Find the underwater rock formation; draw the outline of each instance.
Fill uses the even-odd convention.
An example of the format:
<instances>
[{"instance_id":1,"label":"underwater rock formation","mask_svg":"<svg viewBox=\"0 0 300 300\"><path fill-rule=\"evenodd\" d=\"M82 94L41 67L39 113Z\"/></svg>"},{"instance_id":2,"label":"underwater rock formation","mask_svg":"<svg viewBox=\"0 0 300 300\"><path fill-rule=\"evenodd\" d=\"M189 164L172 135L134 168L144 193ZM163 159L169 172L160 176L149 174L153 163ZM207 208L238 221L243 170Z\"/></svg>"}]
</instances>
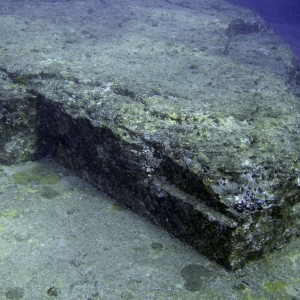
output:
<instances>
[{"instance_id":1,"label":"underwater rock formation","mask_svg":"<svg viewBox=\"0 0 300 300\"><path fill-rule=\"evenodd\" d=\"M193 246L202 253L230 269L239 268L249 260L280 246L299 233L300 195L299 154L299 102L286 79L294 57L261 19L254 23L263 25L249 25L247 14L220 1L201 1L192 11L170 2L160 8L164 14L154 27L155 13L149 21L148 7L134 2L126 19L122 19L122 26L113 26L105 16L105 8L97 11L97 19L90 18L90 27L95 27L95 19L103 21L101 32L90 33L74 21L71 33L62 25L54 24L49 18L45 42L29 41L28 37L41 30L38 20L32 20L26 33L19 32L14 48L0 52L0 64L2 72L1 116L0 121L1 145L1 163L12 163L50 156L126 206ZM2 28L3 43L12 37ZM113 19L120 19L121 9L114 12ZM27 47L25 56L17 56L24 50L24 43ZM10 146L16 139L21 146ZM172 9L172 17L166 13ZM172 30L174 37L168 37Z\"/></svg>"}]
</instances>

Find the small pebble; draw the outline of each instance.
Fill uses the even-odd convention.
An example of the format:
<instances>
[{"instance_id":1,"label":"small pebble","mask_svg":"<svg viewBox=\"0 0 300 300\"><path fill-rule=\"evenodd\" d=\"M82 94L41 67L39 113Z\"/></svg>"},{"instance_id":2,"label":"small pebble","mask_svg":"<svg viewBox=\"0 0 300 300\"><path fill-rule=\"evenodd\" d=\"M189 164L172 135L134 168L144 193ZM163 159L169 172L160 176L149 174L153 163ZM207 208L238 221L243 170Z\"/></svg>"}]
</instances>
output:
<instances>
[{"instance_id":1,"label":"small pebble","mask_svg":"<svg viewBox=\"0 0 300 300\"><path fill-rule=\"evenodd\" d=\"M54 287L50 287L47 291L47 295L50 296L57 297L61 292L58 288Z\"/></svg>"}]
</instances>

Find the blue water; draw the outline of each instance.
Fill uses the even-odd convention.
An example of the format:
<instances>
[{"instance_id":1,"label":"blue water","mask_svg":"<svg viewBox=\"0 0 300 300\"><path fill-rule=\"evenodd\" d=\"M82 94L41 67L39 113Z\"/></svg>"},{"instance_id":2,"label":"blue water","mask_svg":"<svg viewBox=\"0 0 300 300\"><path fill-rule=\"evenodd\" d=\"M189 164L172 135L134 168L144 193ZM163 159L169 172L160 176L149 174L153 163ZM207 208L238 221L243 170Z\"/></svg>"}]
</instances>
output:
<instances>
[{"instance_id":1,"label":"blue water","mask_svg":"<svg viewBox=\"0 0 300 300\"><path fill-rule=\"evenodd\" d=\"M250 9L254 11L263 17L276 32L281 36L282 40L289 44L292 48L296 55L300 58L300 0L226 0L230 3L238 6L242 6Z\"/></svg>"}]
</instances>

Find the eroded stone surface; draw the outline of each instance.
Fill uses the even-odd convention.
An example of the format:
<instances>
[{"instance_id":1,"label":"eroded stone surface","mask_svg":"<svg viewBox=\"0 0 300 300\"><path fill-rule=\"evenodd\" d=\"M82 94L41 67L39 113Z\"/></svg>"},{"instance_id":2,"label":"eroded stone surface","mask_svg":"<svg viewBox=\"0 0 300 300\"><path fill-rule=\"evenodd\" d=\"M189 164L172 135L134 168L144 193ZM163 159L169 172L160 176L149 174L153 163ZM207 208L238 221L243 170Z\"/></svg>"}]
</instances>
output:
<instances>
[{"instance_id":1,"label":"eroded stone surface","mask_svg":"<svg viewBox=\"0 0 300 300\"><path fill-rule=\"evenodd\" d=\"M16 80L12 81L4 72L0 72L0 86L1 84L0 96L0 161L5 164L18 163L35 159L37 158L36 154L37 144L36 117L36 106L35 97L26 91L26 88Z\"/></svg>"},{"instance_id":2,"label":"eroded stone surface","mask_svg":"<svg viewBox=\"0 0 300 300\"><path fill-rule=\"evenodd\" d=\"M148 218L194 246L200 251L229 268L239 267L247 261L278 246L299 232L299 146L299 103L286 80L291 77L291 70L297 70L297 63L289 51L257 16L250 16L259 21L249 22L249 12L239 11L220 1L198 1L192 8L184 7L177 1L168 1L162 4L118 1L118 5L101 2L57 3L53 5L40 2L33 15L29 10L36 1L30 1L23 10L1 16L2 44L0 59L1 69L11 82L30 96L37 105L37 138L39 142L35 156L53 155L55 159L138 213ZM238 23L247 28L252 24L260 24L255 30L233 30L233 25ZM2 11L10 10L3 4ZM12 25L16 32L12 36Z\"/></svg>"}]
</instances>

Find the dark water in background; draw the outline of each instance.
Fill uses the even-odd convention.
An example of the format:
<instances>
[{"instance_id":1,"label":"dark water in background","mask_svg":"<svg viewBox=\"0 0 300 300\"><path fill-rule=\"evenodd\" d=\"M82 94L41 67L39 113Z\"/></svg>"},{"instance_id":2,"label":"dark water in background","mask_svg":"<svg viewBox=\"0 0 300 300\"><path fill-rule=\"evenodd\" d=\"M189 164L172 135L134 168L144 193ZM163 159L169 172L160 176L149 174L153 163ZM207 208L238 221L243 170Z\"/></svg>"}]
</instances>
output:
<instances>
[{"instance_id":1,"label":"dark water in background","mask_svg":"<svg viewBox=\"0 0 300 300\"><path fill-rule=\"evenodd\" d=\"M296 55L300 58L300 0L225 0L230 3L238 6L242 6L250 9L254 11L263 17L270 25L281 37L285 42L290 44Z\"/></svg>"}]
</instances>

